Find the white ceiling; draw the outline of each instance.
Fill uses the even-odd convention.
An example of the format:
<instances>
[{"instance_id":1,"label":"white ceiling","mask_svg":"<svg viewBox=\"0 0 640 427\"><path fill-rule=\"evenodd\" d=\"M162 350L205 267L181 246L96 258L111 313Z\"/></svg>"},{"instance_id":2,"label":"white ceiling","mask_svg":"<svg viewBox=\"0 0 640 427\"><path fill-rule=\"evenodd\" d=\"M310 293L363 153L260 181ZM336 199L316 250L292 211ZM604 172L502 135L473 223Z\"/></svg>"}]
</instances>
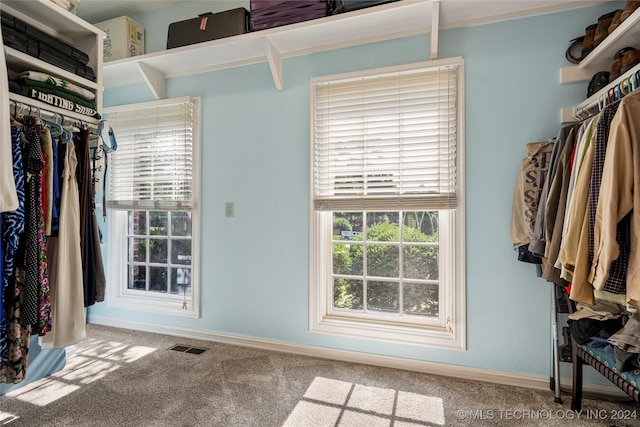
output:
<instances>
[{"instance_id":1,"label":"white ceiling","mask_svg":"<svg viewBox=\"0 0 640 427\"><path fill-rule=\"evenodd\" d=\"M560 1L550 0L440 0L440 27L449 28L511 18L582 7L612 0L564 0ZM161 9L190 0L132 0L128 1L112 0L82 0L76 11L77 15L87 21L93 23L124 15L130 16ZM228 0L208 0L201 3L223 2ZM424 1L422 0L401 0L405 1ZM249 0L245 0L248 9Z\"/></svg>"}]
</instances>

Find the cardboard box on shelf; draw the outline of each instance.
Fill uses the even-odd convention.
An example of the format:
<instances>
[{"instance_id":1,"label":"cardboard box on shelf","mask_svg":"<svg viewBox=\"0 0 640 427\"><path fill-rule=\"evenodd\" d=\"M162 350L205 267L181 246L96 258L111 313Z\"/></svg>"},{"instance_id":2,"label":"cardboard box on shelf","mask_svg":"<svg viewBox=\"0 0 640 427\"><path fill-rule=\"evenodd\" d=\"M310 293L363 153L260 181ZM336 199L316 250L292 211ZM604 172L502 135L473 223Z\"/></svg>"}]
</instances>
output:
<instances>
[{"instance_id":1,"label":"cardboard box on shelf","mask_svg":"<svg viewBox=\"0 0 640 427\"><path fill-rule=\"evenodd\" d=\"M98 28L104 31L106 34L104 42L103 59L106 62L124 58L136 56L144 54L144 28L128 16L122 16L120 17L94 24Z\"/></svg>"}]
</instances>

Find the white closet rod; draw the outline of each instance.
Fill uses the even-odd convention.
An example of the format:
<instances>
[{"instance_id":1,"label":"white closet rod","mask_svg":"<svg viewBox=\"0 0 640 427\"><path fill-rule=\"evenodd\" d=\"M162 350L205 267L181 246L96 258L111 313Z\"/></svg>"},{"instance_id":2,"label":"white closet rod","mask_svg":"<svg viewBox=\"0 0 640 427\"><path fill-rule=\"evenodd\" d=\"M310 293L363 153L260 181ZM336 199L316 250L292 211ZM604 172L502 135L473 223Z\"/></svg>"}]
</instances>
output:
<instances>
[{"instance_id":1,"label":"white closet rod","mask_svg":"<svg viewBox=\"0 0 640 427\"><path fill-rule=\"evenodd\" d=\"M15 113L29 114L30 115L39 117L63 125L62 121L64 121L64 125L72 125L81 128L89 129L97 132L98 126L92 123L83 121L72 117L64 116L62 114L49 111L45 109L20 102L12 100L10 100L10 112Z\"/></svg>"},{"instance_id":2,"label":"white closet rod","mask_svg":"<svg viewBox=\"0 0 640 427\"><path fill-rule=\"evenodd\" d=\"M602 94L594 96L575 109L574 116L577 119L582 120L598 113L608 105L637 90L640 85L640 66L636 66L622 77L618 77L615 81L611 83L601 90Z\"/></svg>"}]
</instances>

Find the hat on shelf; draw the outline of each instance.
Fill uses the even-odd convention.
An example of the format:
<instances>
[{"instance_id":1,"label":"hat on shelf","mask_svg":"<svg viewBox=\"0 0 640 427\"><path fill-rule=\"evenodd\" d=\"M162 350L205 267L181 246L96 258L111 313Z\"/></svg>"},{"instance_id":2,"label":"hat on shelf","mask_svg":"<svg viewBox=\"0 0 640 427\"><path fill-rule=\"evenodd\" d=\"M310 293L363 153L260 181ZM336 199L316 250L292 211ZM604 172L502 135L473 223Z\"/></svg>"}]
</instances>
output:
<instances>
[{"instance_id":1,"label":"hat on shelf","mask_svg":"<svg viewBox=\"0 0 640 427\"><path fill-rule=\"evenodd\" d=\"M605 71L601 71L603 72L598 72L593 76L588 85L587 98L591 97L594 94L605 87L610 82L609 76L609 72Z\"/></svg>"}]
</instances>

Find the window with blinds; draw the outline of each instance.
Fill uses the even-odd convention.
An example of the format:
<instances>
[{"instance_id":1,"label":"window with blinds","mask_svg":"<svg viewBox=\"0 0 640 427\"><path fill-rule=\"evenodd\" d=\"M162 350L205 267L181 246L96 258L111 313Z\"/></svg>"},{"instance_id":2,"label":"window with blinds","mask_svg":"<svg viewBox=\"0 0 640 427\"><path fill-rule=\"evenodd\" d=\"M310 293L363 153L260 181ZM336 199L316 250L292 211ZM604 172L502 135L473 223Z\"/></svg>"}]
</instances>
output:
<instances>
[{"instance_id":1,"label":"window with blinds","mask_svg":"<svg viewBox=\"0 0 640 427\"><path fill-rule=\"evenodd\" d=\"M309 330L313 332L407 344L462 349L466 346L465 293L464 103L464 63L462 58L451 58L312 79L310 83L310 189L311 195L309 257Z\"/></svg>"},{"instance_id":2,"label":"window with blinds","mask_svg":"<svg viewBox=\"0 0 640 427\"><path fill-rule=\"evenodd\" d=\"M109 156L109 183L107 197L107 206L112 209L190 209L193 205L193 153L194 123L196 108L196 100L191 98L181 98L163 101L138 104L107 110L109 121L115 132L118 145L117 150Z\"/></svg>"},{"instance_id":3,"label":"window with blinds","mask_svg":"<svg viewBox=\"0 0 640 427\"><path fill-rule=\"evenodd\" d=\"M108 268L113 284L107 297L108 306L116 308L198 318L200 306L199 266L200 252L200 211L198 202L200 190L200 124L199 99L185 97L104 109L117 138L117 150L109 155L107 203L109 210L108 237L109 243Z\"/></svg>"},{"instance_id":4,"label":"window with blinds","mask_svg":"<svg viewBox=\"0 0 640 427\"><path fill-rule=\"evenodd\" d=\"M357 209L454 209L457 205L457 113L459 61L432 61L419 68L386 70L382 73L328 81L320 79L311 82L313 132L313 197L315 210L338 211Z\"/></svg>"}]
</instances>

